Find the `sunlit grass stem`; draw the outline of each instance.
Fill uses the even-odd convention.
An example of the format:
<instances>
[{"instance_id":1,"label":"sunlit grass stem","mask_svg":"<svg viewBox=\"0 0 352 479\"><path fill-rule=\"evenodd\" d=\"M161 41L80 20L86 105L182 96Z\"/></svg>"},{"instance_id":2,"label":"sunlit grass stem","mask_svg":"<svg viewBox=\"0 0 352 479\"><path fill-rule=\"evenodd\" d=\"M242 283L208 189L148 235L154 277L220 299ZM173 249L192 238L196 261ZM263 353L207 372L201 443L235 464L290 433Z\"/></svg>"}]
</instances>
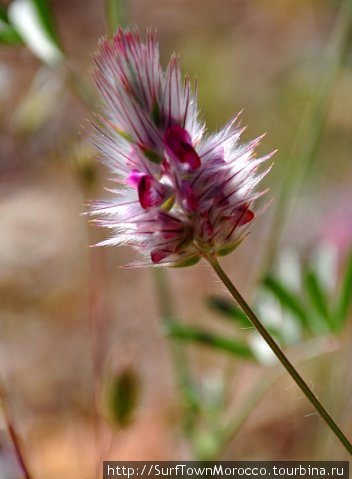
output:
<instances>
[{"instance_id":1,"label":"sunlit grass stem","mask_svg":"<svg viewBox=\"0 0 352 479\"><path fill-rule=\"evenodd\" d=\"M261 336L301 390L314 407L318 413L334 433L352 457L352 445L336 423L303 379L278 345L234 285L221 266L215 257L206 257L206 259L236 302L246 315Z\"/></svg>"},{"instance_id":2,"label":"sunlit grass stem","mask_svg":"<svg viewBox=\"0 0 352 479\"><path fill-rule=\"evenodd\" d=\"M293 204L298 195L307 176L307 172L317 156L330 102L346 52L352 20L352 0L343 0L337 18L335 27L327 43L325 58L321 69L322 73L319 77L319 82L312 87L312 92L303 115L291 148L285 160L285 169L282 175L282 179L277 196L273 218L263 262L261 269L264 274L270 269L275 259L284 228L289 222L289 218L293 208Z\"/></svg>"},{"instance_id":3,"label":"sunlit grass stem","mask_svg":"<svg viewBox=\"0 0 352 479\"><path fill-rule=\"evenodd\" d=\"M193 421L193 417L192 410L197 406L197 398L194 390L194 386L190 374L187 358L185 354L185 347L178 341L174 339L170 339L170 352L177 383L180 390L185 412L184 425L187 434L192 427ZM153 272L156 294L160 316L165 328L168 333L170 328L175 322L175 315L169 283L166 271L160 268L155 268Z\"/></svg>"},{"instance_id":4,"label":"sunlit grass stem","mask_svg":"<svg viewBox=\"0 0 352 479\"><path fill-rule=\"evenodd\" d=\"M108 35L112 37L118 26L125 27L127 26L127 0L104 0L105 14Z\"/></svg>"},{"instance_id":5,"label":"sunlit grass stem","mask_svg":"<svg viewBox=\"0 0 352 479\"><path fill-rule=\"evenodd\" d=\"M214 455L208 459L215 460L221 459L229 444L236 436L246 421L253 412L256 407L275 383L283 376L285 370L281 368L278 370L279 364L272 367L263 377L255 383L254 387L250 389L233 415L223 429L218 439L216 449L213 454ZM335 338L328 337L309 340L298 348L295 348L293 352L299 363L303 363L309 361L327 353L331 353L336 351L339 345Z\"/></svg>"}]
</instances>

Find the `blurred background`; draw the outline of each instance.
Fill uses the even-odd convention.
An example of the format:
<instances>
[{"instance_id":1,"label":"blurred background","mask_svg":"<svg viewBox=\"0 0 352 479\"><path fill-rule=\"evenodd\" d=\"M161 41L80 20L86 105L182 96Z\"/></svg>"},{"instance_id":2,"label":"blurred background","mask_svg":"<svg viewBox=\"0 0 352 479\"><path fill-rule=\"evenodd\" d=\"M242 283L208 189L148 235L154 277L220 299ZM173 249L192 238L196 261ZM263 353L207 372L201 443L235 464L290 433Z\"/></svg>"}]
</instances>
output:
<instances>
[{"instance_id":1,"label":"blurred background","mask_svg":"<svg viewBox=\"0 0 352 479\"><path fill-rule=\"evenodd\" d=\"M118 269L135 257L129 248L100 249L87 247L106 237L106 232L90 226L85 215L87 200L104 196L107 175L85 138L100 104L90 75L98 39L119 24L158 29L163 66L174 50L181 55L183 70L199 80L199 105L210 130L216 130L243 108L242 123L248 126L242 140L249 140L267 132L259 151L262 155L278 148L274 168L265 181L275 199L268 212L259 218L242 247L222 260L225 269L274 332L302 374L350 438L352 434L351 326L349 308L352 285L352 163L352 40L351 3L334 0L172 0L127 0L118 2L98 0L18 0L1 2L0 15L0 370L3 398L9 407L27 464L35 478L99 478L101 460L177 460L181 459L282 460L344 459L344 452L300 393L236 310L205 264L158 273L143 269ZM21 475L4 416L0 416L0 479L12 479Z\"/></svg>"}]
</instances>

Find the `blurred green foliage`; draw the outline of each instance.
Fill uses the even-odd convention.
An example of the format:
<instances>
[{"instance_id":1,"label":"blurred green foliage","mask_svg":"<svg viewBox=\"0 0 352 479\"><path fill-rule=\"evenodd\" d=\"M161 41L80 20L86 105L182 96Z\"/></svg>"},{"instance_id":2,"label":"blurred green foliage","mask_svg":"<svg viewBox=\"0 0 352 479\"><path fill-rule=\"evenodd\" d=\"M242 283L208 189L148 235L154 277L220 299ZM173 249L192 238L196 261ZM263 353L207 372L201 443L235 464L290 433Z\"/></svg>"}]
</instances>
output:
<instances>
[{"instance_id":1,"label":"blurred green foliage","mask_svg":"<svg viewBox=\"0 0 352 479\"><path fill-rule=\"evenodd\" d=\"M111 374L109 378L105 395L105 407L108 418L112 421L113 424L119 427L125 427L131 423L137 404L139 393L139 383L135 371L130 368L126 368L121 371Z\"/></svg>"},{"instance_id":2,"label":"blurred green foliage","mask_svg":"<svg viewBox=\"0 0 352 479\"><path fill-rule=\"evenodd\" d=\"M22 39L14 27L12 26L8 17L7 10L4 6L0 5L0 43L7 44L21 45L23 43Z\"/></svg>"}]
</instances>

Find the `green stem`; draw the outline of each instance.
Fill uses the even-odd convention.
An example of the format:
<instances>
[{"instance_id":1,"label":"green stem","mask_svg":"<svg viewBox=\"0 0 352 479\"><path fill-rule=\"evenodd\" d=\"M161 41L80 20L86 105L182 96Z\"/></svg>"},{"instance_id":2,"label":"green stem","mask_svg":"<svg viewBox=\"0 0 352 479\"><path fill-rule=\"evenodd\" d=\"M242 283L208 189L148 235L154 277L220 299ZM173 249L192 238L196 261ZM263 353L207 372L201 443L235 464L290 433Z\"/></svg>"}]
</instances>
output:
<instances>
[{"instance_id":1,"label":"green stem","mask_svg":"<svg viewBox=\"0 0 352 479\"><path fill-rule=\"evenodd\" d=\"M262 399L271 387L281 378L284 373L283 369L278 370L276 364L274 369L264 376L248 393L243 400L235 415L224 428L218 441L218 445L211 460L219 460L230 442L235 437L242 426L257 405ZM335 352L338 347L337 341L330 337L325 337L308 341L298 348L294 348L298 361L303 363L311 360L323 354Z\"/></svg>"},{"instance_id":2,"label":"green stem","mask_svg":"<svg viewBox=\"0 0 352 479\"><path fill-rule=\"evenodd\" d=\"M104 0L105 12L106 21L108 33L111 38L113 36L118 26L125 27L127 26L127 0Z\"/></svg>"},{"instance_id":3,"label":"green stem","mask_svg":"<svg viewBox=\"0 0 352 479\"><path fill-rule=\"evenodd\" d=\"M176 339L171 339L170 344L170 352L176 377L183 401L186 412L185 423L185 427L186 431L191 430L193 422L193 415L192 411L197 408L198 401L189 369L185 352L185 348ZM166 271L161 268L155 268L153 271L154 280L160 315L167 333L169 333L175 323L175 313L172 303L172 299L169 288L169 284Z\"/></svg>"},{"instance_id":4,"label":"green stem","mask_svg":"<svg viewBox=\"0 0 352 479\"><path fill-rule=\"evenodd\" d=\"M308 171L318 152L319 146L326 120L329 105L347 48L352 18L352 0L343 0L337 18L335 27L327 43L326 52L322 67L322 74L319 78L319 82L312 88L311 96L304 111L297 133L285 163L286 167L282 174L282 181L278 191L276 205L273 215L272 225L267 244L265 257L261 269L264 274L270 269L275 259L279 244L282 238L285 227L289 222L289 218L292 213L295 200L307 176Z\"/></svg>"},{"instance_id":5,"label":"green stem","mask_svg":"<svg viewBox=\"0 0 352 479\"><path fill-rule=\"evenodd\" d=\"M312 404L322 418L334 433L352 457L352 445L336 423L297 371L267 330L239 292L222 268L216 258L212 257L205 257L231 295L250 320L259 333L269 346L273 352L307 398Z\"/></svg>"},{"instance_id":6,"label":"green stem","mask_svg":"<svg viewBox=\"0 0 352 479\"><path fill-rule=\"evenodd\" d=\"M61 73L73 95L79 100L84 107L91 111L94 106L96 99L96 94L89 84L85 82L80 74L76 72L74 68L66 62L66 63L61 66Z\"/></svg>"},{"instance_id":7,"label":"green stem","mask_svg":"<svg viewBox=\"0 0 352 479\"><path fill-rule=\"evenodd\" d=\"M257 405L262 399L271 387L280 376L278 373L276 376L263 377L259 383L253 388L249 392L245 397L238 412L223 431L216 450L211 460L219 460L230 442L236 435L252 412Z\"/></svg>"}]
</instances>

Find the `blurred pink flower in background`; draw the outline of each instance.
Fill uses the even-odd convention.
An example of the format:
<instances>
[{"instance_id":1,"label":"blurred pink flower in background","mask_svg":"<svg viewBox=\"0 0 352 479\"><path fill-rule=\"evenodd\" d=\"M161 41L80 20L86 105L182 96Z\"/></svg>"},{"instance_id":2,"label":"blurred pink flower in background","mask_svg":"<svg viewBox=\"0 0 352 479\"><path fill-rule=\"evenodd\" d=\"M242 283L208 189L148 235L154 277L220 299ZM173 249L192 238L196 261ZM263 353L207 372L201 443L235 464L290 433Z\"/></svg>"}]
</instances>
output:
<instances>
[{"instance_id":1,"label":"blurred pink flower in background","mask_svg":"<svg viewBox=\"0 0 352 479\"><path fill-rule=\"evenodd\" d=\"M350 198L343 197L345 198L341 198L340 202L326 214L324 221L321 227L321 236L324 242L326 242L334 246L337 250L341 258L344 258L352 248L352 208Z\"/></svg>"}]
</instances>

